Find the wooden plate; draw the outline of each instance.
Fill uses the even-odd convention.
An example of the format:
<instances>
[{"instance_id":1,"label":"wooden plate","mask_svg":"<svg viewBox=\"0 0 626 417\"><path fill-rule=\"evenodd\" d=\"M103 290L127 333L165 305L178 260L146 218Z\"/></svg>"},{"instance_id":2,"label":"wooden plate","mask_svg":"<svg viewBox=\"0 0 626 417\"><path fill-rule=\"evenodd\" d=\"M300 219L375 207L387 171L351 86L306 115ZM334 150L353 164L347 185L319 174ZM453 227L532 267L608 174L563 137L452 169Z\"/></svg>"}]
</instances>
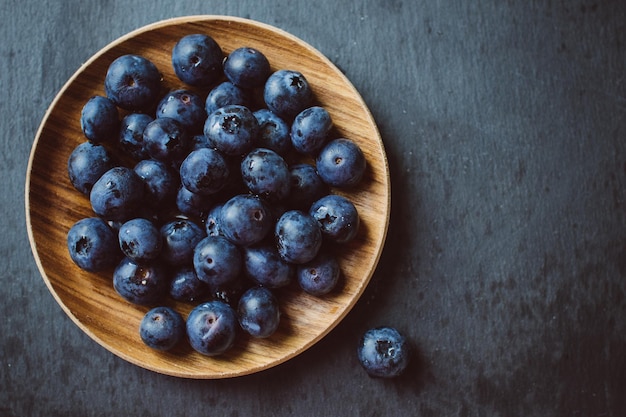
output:
<instances>
[{"instance_id":1,"label":"wooden plate","mask_svg":"<svg viewBox=\"0 0 626 417\"><path fill-rule=\"evenodd\" d=\"M192 16L159 22L134 31L109 44L80 67L59 92L43 118L31 151L25 189L27 227L34 257L45 282L54 297L68 315L84 332L109 351L134 364L161 373L180 377L204 379L233 377L253 373L279 364L299 354L321 339L343 319L361 296L377 265L386 236L390 210L390 186L387 159L377 127L365 103L348 79L322 54L298 38L271 26L240 18L220 16ZM93 215L88 199L73 188L67 177L67 160L73 149L84 140L79 123L81 107L93 95L104 95L103 80L109 64L118 56L129 53L142 55L153 61L164 75L164 83L173 89L184 87L171 70L170 53L178 39L191 33L204 33L214 38L226 54L238 47L249 46L259 49L268 57L273 69L293 69L302 72L308 80L319 104L328 110L334 122L336 135L351 138L360 145L368 161L368 168L363 182L354 190L341 192L356 204L362 223L357 239L341 249L340 257L343 276L340 288L327 296L318 298L306 295L295 285L279 290L282 318L278 331L268 339L254 339L240 334L233 349L221 357L207 357L195 352L185 343L169 352L155 351L143 345L138 334L138 325L149 308L128 304L113 290L111 272L88 273L75 266L69 257L65 235L74 222ZM193 305L167 301L186 317Z\"/></svg>"}]
</instances>

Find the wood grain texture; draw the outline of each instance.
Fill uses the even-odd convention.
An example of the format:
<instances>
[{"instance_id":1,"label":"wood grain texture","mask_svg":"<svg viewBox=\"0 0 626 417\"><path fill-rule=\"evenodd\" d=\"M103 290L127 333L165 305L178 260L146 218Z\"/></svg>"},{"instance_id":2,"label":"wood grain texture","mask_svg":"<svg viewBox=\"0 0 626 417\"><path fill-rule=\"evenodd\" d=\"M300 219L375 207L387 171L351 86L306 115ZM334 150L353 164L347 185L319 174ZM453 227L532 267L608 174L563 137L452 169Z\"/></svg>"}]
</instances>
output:
<instances>
[{"instance_id":1,"label":"wood grain texture","mask_svg":"<svg viewBox=\"0 0 626 417\"><path fill-rule=\"evenodd\" d=\"M377 265L386 236L390 210L390 181L386 155L378 130L367 107L351 83L328 59L303 41L270 26L241 18L210 16L193 16L163 21L132 32L105 47L84 64L65 85L51 105L40 126L30 156L26 186L26 214L29 237L38 267L50 291L64 310L81 329L108 350L130 362L154 371L174 376L203 379L224 378L253 373L281 363L297 355L318 341L338 324L352 308L366 287ZM278 292L282 313L281 327L271 338L260 340L240 335L233 350L221 357L209 358L196 353L185 342L171 352L156 352L143 345L138 334L139 323L148 308L129 304L116 294L112 286L111 271L95 274L82 271L71 262L66 245L66 232L79 219L93 215L88 199L73 188L67 177L67 159L74 148L84 140L79 123L81 107L92 95L103 95L103 79L109 64L118 56L129 53L142 55L154 62L163 74L164 84L171 89L184 87L171 71L170 52L178 39L191 33L205 33L214 38L226 53L240 46L249 46L259 49L268 57L273 69L287 68L301 71L310 83L318 103L328 110L333 120L335 135L351 138L360 145L368 162L366 176L357 189L340 192L353 200L361 218L361 227L356 240L341 248L339 253L343 277L340 289L323 298L308 296L293 285ZM194 305L167 301L186 316Z\"/></svg>"}]
</instances>

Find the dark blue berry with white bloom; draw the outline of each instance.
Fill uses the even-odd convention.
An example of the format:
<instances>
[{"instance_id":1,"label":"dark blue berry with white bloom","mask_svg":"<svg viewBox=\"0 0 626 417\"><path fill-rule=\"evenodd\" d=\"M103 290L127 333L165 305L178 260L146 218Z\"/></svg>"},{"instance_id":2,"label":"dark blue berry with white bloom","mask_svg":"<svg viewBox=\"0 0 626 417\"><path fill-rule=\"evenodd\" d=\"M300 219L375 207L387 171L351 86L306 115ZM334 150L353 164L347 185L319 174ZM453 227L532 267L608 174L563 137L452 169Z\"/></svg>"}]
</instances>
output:
<instances>
[{"instance_id":1,"label":"dark blue berry with white bloom","mask_svg":"<svg viewBox=\"0 0 626 417\"><path fill-rule=\"evenodd\" d=\"M90 195L90 201L93 211L100 216L109 220L126 220L132 217L135 213L142 201L144 193L144 184L140 177L130 168L117 166L105 172L93 186Z\"/></svg>"},{"instance_id":2,"label":"dark blue berry with white bloom","mask_svg":"<svg viewBox=\"0 0 626 417\"><path fill-rule=\"evenodd\" d=\"M310 208L309 213L318 223L323 235L332 241L339 243L346 243L354 239L358 232L360 224L360 218L357 210L353 203L348 199L340 195L332 194L323 197L312 204Z\"/></svg>"},{"instance_id":3,"label":"dark blue berry with white bloom","mask_svg":"<svg viewBox=\"0 0 626 417\"><path fill-rule=\"evenodd\" d=\"M205 230L192 220L180 218L172 220L166 223L159 229L162 237L162 258L166 263L176 266L192 265L193 259L194 248L206 235Z\"/></svg>"},{"instance_id":4,"label":"dark blue berry with white bloom","mask_svg":"<svg viewBox=\"0 0 626 417\"><path fill-rule=\"evenodd\" d=\"M152 158L163 162L167 164L171 164L181 160L187 155L191 142L191 138L185 129L177 120L169 118L156 118L145 127L143 137L144 147L148 155Z\"/></svg>"},{"instance_id":5,"label":"dark blue berry with white bloom","mask_svg":"<svg viewBox=\"0 0 626 417\"><path fill-rule=\"evenodd\" d=\"M212 197L207 197L207 196L189 191L185 186L181 185L178 190L175 201L177 210L184 215L195 218L202 218L207 211L213 204Z\"/></svg>"},{"instance_id":6,"label":"dark blue berry with white bloom","mask_svg":"<svg viewBox=\"0 0 626 417\"><path fill-rule=\"evenodd\" d=\"M311 260L316 256L320 249L322 244L322 236L320 228L315 219L308 214L304 212L296 210L291 210L284 213L275 224L275 237L277 246L277 250L282 259L290 263L299 264L305 263Z\"/></svg>"},{"instance_id":7,"label":"dark blue berry with white bloom","mask_svg":"<svg viewBox=\"0 0 626 417\"><path fill-rule=\"evenodd\" d=\"M242 268L242 257L239 248L234 244L222 236L208 236L197 244L194 250L193 261L194 269L199 279L208 284L210 288L215 289L233 282L238 279Z\"/></svg>"},{"instance_id":8,"label":"dark blue berry with white bloom","mask_svg":"<svg viewBox=\"0 0 626 417\"><path fill-rule=\"evenodd\" d=\"M194 302L204 298L208 293L208 288L205 283L198 279L194 269L190 266L184 266L174 270L170 284L169 294L173 300L184 302Z\"/></svg>"},{"instance_id":9,"label":"dark blue berry with white bloom","mask_svg":"<svg viewBox=\"0 0 626 417\"><path fill-rule=\"evenodd\" d=\"M333 125L330 115L325 108L318 106L314 106L306 109L299 113L295 118L291 126L290 136L293 147L299 153L311 155L316 153L323 147L327 140L330 131Z\"/></svg>"},{"instance_id":10,"label":"dark blue berry with white bloom","mask_svg":"<svg viewBox=\"0 0 626 417\"><path fill-rule=\"evenodd\" d=\"M147 262L155 259L160 255L162 244L162 239L159 230L152 221L144 218L134 218L122 224L118 232L120 248L123 254L127 257L138 262Z\"/></svg>"},{"instance_id":11,"label":"dark blue berry with white bloom","mask_svg":"<svg viewBox=\"0 0 626 417\"><path fill-rule=\"evenodd\" d=\"M148 112L154 109L161 95L161 82L162 76L157 68L151 61L144 57L138 55L128 54L119 57L112 62L108 68L104 81L105 91L108 98L120 108L130 111Z\"/></svg>"},{"instance_id":12,"label":"dark blue berry with white bloom","mask_svg":"<svg viewBox=\"0 0 626 417\"><path fill-rule=\"evenodd\" d=\"M191 192L202 195L208 195L213 194L221 190L227 182L229 177L229 167L223 155L218 151L211 148L201 148L196 150L191 151L183 161L180 167L180 176L182 184Z\"/></svg>"},{"instance_id":13,"label":"dark blue berry with white bloom","mask_svg":"<svg viewBox=\"0 0 626 417\"><path fill-rule=\"evenodd\" d=\"M298 113L311 106L313 99L313 93L307 80L303 74L295 70L282 69L271 74L264 85L264 101L268 109L287 121L291 121Z\"/></svg>"},{"instance_id":14,"label":"dark blue berry with white bloom","mask_svg":"<svg viewBox=\"0 0 626 417\"><path fill-rule=\"evenodd\" d=\"M316 161L317 170L321 178L328 184L335 187L349 187L354 186L360 182L364 174L366 167L366 159L361 149L355 142L345 138L339 138L331 141L324 146L317 156Z\"/></svg>"},{"instance_id":15,"label":"dark blue berry with white bloom","mask_svg":"<svg viewBox=\"0 0 626 417\"><path fill-rule=\"evenodd\" d=\"M159 206L172 199L175 194L179 184L179 180L173 170L164 163L160 161L149 159L138 161L138 163L133 168L136 174L141 178L145 185L145 192L147 199L147 203L153 206Z\"/></svg>"},{"instance_id":16,"label":"dark blue berry with white bloom","mask_svg":"<svg viewBox=\"0 0 626 417\"><path fill-rule=\"evenodd\" d=\"M298 265L296 272L297 279L300 286L306 293L317 296L322 296L331 292L337 285L341 272L339 263L336 257L328 252L324 251L319 253L314 259L302 265Z\"/></svg>"},{"instance_id":17,"label":"dark blue berry with white bloom","mask_svg":"<svg viewBox=\"0 0 626 417\"><path fill-rule=\"evenodd\" d=\"M111 229L105 221L98 217L91 217L82 219L73 224L67 235L67 243L69 254L73 262L82 269L90 272L99 271L112 267L118 262L121 256L115 232Z\"/></svg>"},{"instance_id":18,"label":"dark blue berry with white bloom","mask_svg":"<svg viewBox=\"0 0 626 417\"><path fill-rule=\"evenodd\" d=\"M202 131L204 122L206 118L206 112L204 108L204 101L199 95L192 91L184 89L171 91L164 96L159 103L156 110L156 118L168 117L177 120L191 135Z\"/></svg>"},{"instance_id":19,"label":"dark blue berry with white bloom","mask_svg":"<svg viewBox=\"0 0 626 417\"><path fill-rule=\"evenodd\" d=\"M237 314L240 326L247 333L254 337L261 338L265 338L269 337L277 330L280 323L280 311L277 299L269 288L257 286L249 289L241 296L238 303Z\"/></svg>"},{"instance_id":20,"label":"dark blue berry with white bloom","mask_svg":"<svg viewBox=\"0 0 626 417\"><path fill-rule=\"evenodd\" d=\"M179 313L170 307L160 306L152 309L147 312L140 323L139 331L140 337L147 346L153 349L164 351L170 350L174 347L184 338L186 331L185 321Z\"/></svg>"},{"instance_id":21,"label":"dark blue berry with white bloom","mask_svg":"<svg viewBox=\"0 0 626 417\"><path fill-rule=\"evenodd\" d=\"M190 86L207 87L215 84L223 75L222 63L224 57L220 46L214 39L207 35L203 34L191 34L183 37L176 43L172 51L172 66L177 77L182 81Z\"/></svg>"},{"instance_id":22,"label":"dark blue berry with white bloom","mask_svg":"<svg viewBox=\"0 0 626 417\"><path fill-rule=\"evenodd\" d=\"M253 113L249 108L239 105L228 105L213 112L208 116L204 126L204 132L210 144L218 150L227 155L242 155L248 152L253 148L258 132L258 123Z\"/></svg>"},{"instance_id":23,"label":"dark blue berry with white bloom","mask_svg":"<svg viewBox=\"0 0 626 417\"><path fill-rule=\"evenodd\" d=\"M115 166L112 156L104 146L87 141L78 145L72 152L68 160L68 176L73 186L83 194L88 195L96 181L107 171Z\"/></svg>"},{"instance_id":24,"label":"dark blue berry with white bloom","mask_svg":"<svg viewBox=\"0 0 626 417\"><path fill-rule=\"evenodd\" d=\"M306 163L299 163L289 167L291 189L287 202L290 207L308 211L311 204L329 193L329 187L322 181L313 165Z\"/></svg>"},{"instance_id":25,"label":"dark blue berry with white bloom","mask_svg":"<svg viewBox=\"0 0 626 417\"><path fill-rule=\"evenodd\" d=\"M245 276L252 281L268 288L280 288L289 284L293 279L295 272L295 267L281 258L277 251L275 245L267 244L261 244L242 248L243 258L243 267Z\"/></svg>"},{"instance_id":26,"label":"dark blue berry with white bloom","mask_svg":"<svg viewBox=\"0 0 626 417\"><path fill-rule=\"evenodd\" d=\"M204 355L210 356L214 356L222 354L229 350L234 344L239 326L235 310L228 304L224 302L216 300L203 303L192 309L187 318L186 327L189 342L193 349Z\"/></svg>"},{"instance_id":27,"label":"dark blue berry with white bloom","mask_svg":"<svg viewBox=\"0 0 626 417\"><path fill-rule=\"evenodd\" d=\"M234 84L243 88L254 88L263 86L270 74L270 63L264 54L260 51L254 48L248 47L242 47L236 49L229 54L224 62L224 73L229 80Z\"/></svg>"},{"instance_id":28,"label":"dark blue berry with white bloom","mask_svg":"<svg viewBox=\"0 0 626 417\"><path fill-rule=\"evenodd\" d=\"M256 143L257 147L270 149L283 156L287 154L292 148L290 133L290 126L282 119L268 109L263 108L253 112L259 124L259 132Z\"/></svg>"},{"instance_id":29,"label":"dark blue berry with white bloom","mask_svg":"<svg viewBox=\"0 0 626 417\"><path fill-rule=\"evenodd\" d=\"M109 142L117 137L120 122L118 109L114 103L109 98L101 96L94 96L89 99L82 108L80 120L81 128L86 138L94 143Z\"/></svg>"},{"instance_id":30,"label":"dark blue berry with white bloom","mask_svg":"<svg viewBox=\"0 0 626 417\"><path fill-rule=\"evenodd\" d=\"M139 263L127 257L123 258L115 269L113 275L113 286L116 292L123 298L131 303L139 305L148 305L160 302L166 296L169 280L169 276L165 268L159 263Z\"/></svg>"},{"instance_id":31,"label":"dark blue berry with white bloom","mask_svg":"<svg viewBox=\"0 0 626 417\"><path fill-rule=\"evenodd\" d=\"M383 378L392 378L401 375L406 369L409 363L410 357L410 348L406 339L399 331L394 328L385 326L371 329L365 332L359 342L357 349L357 354L359 362L368 375L372 377Z\"/></svg>"},{"instance_id":32,"label":"dark blue berry with white bloom","mask_svg":"<svg viewBox=\"0 0 626 417\"><path fill-rule=\"evenodd\" d=\"M273 224L273 219L270 211L265 202L256 196L249 194L240 194L231 198L223 204L220 210L219 217L219 227L221 234L229 240L237 245L244 246L251 245L259 242L265 238L272 228Z\"/></svg>"},{"instance_id":33,"label":"dark blue berry with white bloom","mask_svg":"<svg viewBox=\"0 0 626 417\"><path fill-rule=\"evenodd\" d=\"M239 105L249 107L251 102L250 96L248 92L228 81L225 81L212 88L208 94L205 101L205 111L207 115L209 115L220 108L230 105Z\"/></svg>"},{"instance_id":34,"label":"dark blue berry with white bloom","mask_svg":"<svg viewBox=\"0 0 626 417\"><path fill-rule=\"evenodd\" d=\"M140 160L147 159L149 156L147 151L144 147L143 140L143 134L147 125L155 119L152 116L144 113L130 113L123 118L120 125L119 138L119 143L122 150L136 160Z\"/></svg>"},{"instance_id":35,"label":"dark blue berry with white bloom","mask_svg":"<svg viewBox=\"0 0 626 417\"><path fill-rule=\"evenodd\" d=\"M264 148L256 148L249 152L244 158L241 163L241 172L243 181L246 186L251 192L272 202L276 202L284 200L290 194L291 182L289 168L282 156L272 150Z\"/></svg>"},{"instance_id":36,"label":"dark blue berry with white bloom","mask_svg":"<svg viewBox=\"0 0 626 417\"><path fill-rule=\"evenodd\" d=\"M221 228L221 224L220 215L223 204L217 203L212 206L208 211L204 220L205 228L207 236L216 236L223 235Z\"/></svg>"}]
</instances>

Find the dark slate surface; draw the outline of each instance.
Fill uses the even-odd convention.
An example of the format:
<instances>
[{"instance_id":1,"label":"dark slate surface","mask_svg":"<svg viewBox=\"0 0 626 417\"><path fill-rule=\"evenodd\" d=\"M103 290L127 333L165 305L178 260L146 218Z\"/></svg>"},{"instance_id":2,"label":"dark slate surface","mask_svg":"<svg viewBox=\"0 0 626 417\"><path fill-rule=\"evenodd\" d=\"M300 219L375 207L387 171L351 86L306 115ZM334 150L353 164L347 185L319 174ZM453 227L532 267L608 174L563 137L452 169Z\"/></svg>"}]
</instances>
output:
<instances>
[{"instance_id":1,"label":"dark slate surface","mask_svg":"<svg viewBox=\"0 0 626 417\"><path fill-rule=\"evenodd\" d=\"M626 59L626 4L622 1L460 1L238 1L69 1L64 2L8 1L0 3L0 84L2 217L0 311L0 416L210 415L339 416L626 416ZM288 363L256 375L223 381L180 380L135 367L111 354L82 333L62 311L44 285L31 254L25 227L23 191L28 155L39 123L55 94L78 67L101 47L133 29L165 18L193 14L225 14L247 17L280 27L317 47L344 71L364 97L380 127L390 161L393 195L388 243L370 287L345 321L320 343ZM366 328L389 323L407 333L415 348L413 364L405 376L395 381L370 380L359 367L355 353L357 339Z\"/></svg>"}]
</instances>

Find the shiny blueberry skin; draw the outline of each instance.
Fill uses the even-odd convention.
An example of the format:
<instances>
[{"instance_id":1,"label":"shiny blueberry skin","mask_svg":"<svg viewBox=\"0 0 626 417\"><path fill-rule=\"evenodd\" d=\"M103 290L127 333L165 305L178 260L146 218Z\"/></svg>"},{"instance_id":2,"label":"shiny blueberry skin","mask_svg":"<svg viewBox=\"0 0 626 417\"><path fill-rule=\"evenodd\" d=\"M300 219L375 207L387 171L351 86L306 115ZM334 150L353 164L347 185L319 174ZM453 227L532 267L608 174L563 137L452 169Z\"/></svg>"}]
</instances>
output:
<instances>
[{"instance_id":1,"label":"shiny blueberry skin","mask_svg":"<svg viewBox=\"0 0 626 417\"><path fill-rule=\"evenodd\" d=\"M277 299L270 289L259 286L248 289L239 299L237 310L237 314L240 326L247 333L254 337L261 338L266 338L271 336L277 329L280 323L280 312Z\"/></svg>"},{"instance_id":2,"label":"shiny blueberry skin","mask_svg":"<svg viewBox=\"0 0 626 417\"><path fill-rule=\"evenodd\" d=\"M145 194L148 200L149 204L159 205L169 200L175 195L179 182L173 170L162 162L150 159L146 159L138 162L133 169L137 175L141 178L145 185Z\"/></svg>"},{"instance_id":3,"label":"shiny blueberry skin","mask_svg":"<svg viewBox=\"0 0 626 417\"><path fill-rule=\"evenodd\" d=\"M149 60L142 56L129 54L121 56L114 60L108 68L105 78L104 84L107 97L119 107L126 110L132 111L147 112L153 109L157 103L161 93L161 80L162 76L156 66Z\"/></svg>"},{"instance_id":4,"label":"shiny blueberry skin","mask_svg":"<svg viewBox=\"0 0 626 417\"><path fill-rule=\"evenodd\" d=\"M264 101L267 108L285 120L290 122L298 113L311 106L313 99L312 91L307 80L303 74L295 70L282 69L271 74L264 85Z\"/></svg>"},{"instance_id":5,"label":"shiny blueberry skin","mask_svg":"<svg viewBox=\"0 0 626 417\"><path fill-rule=\"evenodd\" d=\"M335 187L350 187L359 183L363 177L366 167L366 160L362 151L356 143L346 138L338 138L327 143L317 156L316 161L317 170L321 178L328 184Z\"/></svg>"},{"instance_id":6,"label":"shiny blueberry skin","mask_svg":"<svg viewBox=\"0 0 626 417\"><path fill-rule=\"evenodd\" d=\"M160 306L152 309L147 312L140 323L139 331L140 337L145 344L149 347L157 350L166 351L171 349L175 346L184 338L186 330L185 322L180 313L169 307L164 306Z\"/></svg>"},{"instance_id":7,"label":"shiny blueberry skin","mask_svg":"<svg viewBox=\"0 0 626 417\"><path fill-rule=\"evenodd\" d=\"M95 143L107 142L116 137L119 127L119 113L117 107L109 98L101 96L94 96L89 99L82 108L80 120L81 128L86 138Z\"/></svg>"},{"instance_id":8,"label":"shiny blueberry skin","mask_svg":"<svg viewBox=\"0 0 626 417\"><path fill-rule=\"evenodd\" d=\"M163 117L164 118L158 118L149 123L144 129L143 138L144 147L148 155L152 158L168 164L181 160L187 155L191 142L191 137L184 128L177 120Z\"/></svg>"},{"instance_id":9,"label":"shiny blueberry skin","mask_svg":"<svg viewBox=\"0 0 626 417\"><path fill-rule=\"evenodd\" d=\"M322 296L331 292L337 285L341 273L339 263L336 257L328 252L320 252L314 259L302 265L298 265L296 271L296 275L299 285L306 293L317 296Z\"/></svg>"},{"instance_id":10,"label":"shiny blueberry skin","mask_svg":"<svg viewBox=\"0 0 626 417\"><path fill-rule=\"evenodd\" d=\"M115 269L113 275L113 285L116 292L123 298L131 303L139 305L148 305L156 303L162 300L167 293L167 288L169 281L169 276L165 268L158 263L139 263L130 259L125 257L120 262Z\"/></svg>"},{"instance_id":11,"label":"shiny blueberry skin","mask_svg":"<svg viewBox=\"0 0 626 417\"><path fill-rule=\"evenodd\" d=\"M148 154L143 145L143 134L147 125L154 120L154 117L143 113L130 113L123 118L120 125L119 138L119 143L122 150L136 160L140 160L148 158Z\"/></svg>"},{"instance_id":12,"label":"shiny blueberry skin","mask_svg":"<svg viewBox=\"0 0 626 417\"><path fill-rule=\"evenodd\" d=\"M105 172L93 186L90 195L90 201L93 211L100 216L108 220L126 220L132 217L142 201L144 194L144 185L142 180L131 168L117 166Z\"/></svg>"},{"instance_id":13,"label":"shiny blueberry skin","mask_svg":"<svg viewBox=\"0 0 626 417\"><path fill-rule=\"evenodd\" d=\"M249 93L241 88L236 86L229 81L225 81L212 88L208 94L205 101L205 110L207 115L209 115L220 108L230 105L241 105L247 107L250 105L250 100Z\"/></svg>"},{"instance_id":14,"label":"shiny blueberry skin","mask_svg":"<svg viewBox=\"0 0 626 417\"><path fill-rule=\"evenodd\" d=\"M171 265L178 266L191 266L193 261L193 255L196 244L202 240L206 235L205 230L192 220L186 219L176 219L166 223L159 229L162 237L162 257L165 262Z\"/></svg>"},{"instance_id":15,"label":"shiny blueberry skin","mask_svg":"<svg viewBox=\"0 0 626 417\"><path fill-rule=\"evenodd\" d=\"M192 91L184 89L179 89L167 93L161 100L157 106L156 113L157 118L165 117L175 119L191 134L202 132L204 122L206 118L206 113L204 107L204 101L199 95Z\"/></svg>"},{"instance_id":16,"label":"shiny blueberry skin","mask_svg":"<svg viewBox=\"0 0 626 417\"><path fill-rule=\"evenodd\" d=\"M290 207L308 211L312 203L328 194L330 188L322 181L313 165L306 163L301 163L290 166L289 170L290 174L291 191L287 201Z\"/></svg>"},{"instance_id":17,"label":"shiny blueberry skin","mask_svg":"<svg viewBox=\"0 0 626 417\"><path fill-rule=\"evenodd\" d=\"M206 195L214 194L222 189L228 180L229 176L229 167L222 153L212 148L202 148L191 151L183 161L180 167L180 175L182 184L190 191L197 194Z\"/></svg>"},{"instance_id":18,"label":"shiny blueberry skin","mask_svg":"<svg viewBox=\"0 0 626 417\"><path fill-rule=\"evenodd\" d=\"M143 218L134 218L122 224L118 232L119 245L122 252L126 257L138 262L145 262L156 259L160 254L162 246L162 238L158 229L151 220Z\"/></svg>"},{"instance_id":19,"label":"shiny blueberry skin","mask_svg":"<svg viewBox=\"0 0 626 417\"><path fill-rule=\"evenodd\" d=\"M271 202L282 201L290 194L291 182L288 165L282 157L274 151L264 148L255 148L248 153L241 162L241 172L243 181L247 188L253 193L266 199Z\"/></svg>"},{"instance_id":20,"label":"shiny blueberry skin","mask_svg":"<svg viewBox=\"0 0 626 417\"><path fill-rule=\"evenodd\" d=\"M360 218L357 210L353 203L345 197L332 194L323 197L312 204L308 213L318 222L323 236L337 243L346 243L354 239L358 232L360 224Z\"/></svg>"},{"instance_id":21,"label":"shiny blueberry skin","mask_svg":"<svg viewBox=\"0 0 626 417\"><path fill-rule=\"evenodd\" d=\"M204 133L207 137L210 144L218 150L227 155L242 155L248 152L253 148L259 128L258 123L253 113L249 108L239 105L228 105L215 111L208 116L204 126Z\"/></svg>"},{"instance_id":22,"label":"shiny blueberry skin","mask_svg":"<svg viewBox=\"0 0 626 417\"><path fill-rule=\"evenodd\" d=\"M270 288L278 288L283 287L289 284L293 278L295 273L295 266L283 260L279 255L275 246L268 244L260 244L258 245L242 248L243 256L243 268L245 276L257 284Z\"/></svg>"},{"instance_id":23,"label":"shiny blueberry skin","mask_svg":"<svg viewBox=\"0 0 626 417\"><path fill-rule=\"evenodd\" d=\"M269 61L263 53L256 49L249 47L241 47L231 52L226 58L223 64L224 68L224 73L229 80L234 84L243 88L253 88L263 86L265 82L271 73Z\"/></svg>"},{"instance_id":24,"label":"shiny blueberry skin","mask_svg":"<svg viewBox=\"0 0 626 417\"><path fill-rule=\"evenodd\" d=\"M175 300L188 303L197 301L205 297L208 291L206 284L198 279L193 267L189 266L184 266L174 270L170 284L169 293L170 297Z\"/></svg>"},{"instance_id":25,"label":"shiny blueberry skin","mask_svg":"<svg viewBox=\"0 0 626 417\"><path fill-rule=\"evenodd\" d=\"M291 126L290 136L293 147L299 153L312 155L317 153L323 147L327 140L330 131L333 125L331 117L325 108L318 106L314 106L306 109L299 113L295 118Z\"/></svg>"},{"instance_id":26,"label":"shiny blueberry skin","mask_svg":"<svg viewBox=\"0 0 626 417\"><path fill-rule=\"evenodd\" d=\"M253 112L259 124L259 132L256 143L257 147L270 149L276 152L282 156L286 155L292 148L290 133L290 126L282 119L268 109L263 108Z\"/></svg>"},{"instance_id":27,"label":"shiny blueberry skin","mask_svg":"<svg viewBox=\"0 0 626 417\"><path fill-rule=\"evenodd\" d=\"M182 185L181 185L177 192L175 201L176 207L183 215L195 218L202 218L207 211L212 206L213 202L211 198L207 198L207 196L192 192Z\"/></svg>"},{"instance_id":28,"label":"shiny blueberry skin","mask_svg":"<svg viewBox=\"0 0 626 417\"><path fill-rule=\"evenodd\" d=\"M273 225L273 219L269 208L264 201L256 196L249 194L240 194L231 198L224 203L220 211L220 230L224 237L237 245L244 246L254 244L264 239L270 231Z\"/></svg>"},{"instance_id":29,"label":"shiny blueberry skin","mask_svg":"<svg viewBox=\"0 0 626 417\"><path fill-rule=\"evenodd\" d=\"M209 356L216 356L224 353L232 347L235 341L237 330L239 326L236 314L233 308L225 302L219 301L210 301L198 305L189 313L186 323L186 328L189 341L193 349L202 354Z\"/></svg>"},{"instance_id":30,"label":"shiny blueberry skin","mask_svg":"<svg viewBox=\"0 0 626 417\"><path fill-rule=\"evenodd\" d=\"M238 247L227 239L221 236L207 236L196 245L193 257L193 263L194 269L199 279L208 284L210 288L215 289L233 282L237 280L242 269L242 256Z\"/></svg>"},{"instance_id":31,"label":"shiny blueberry skin","mask_svg":"<svg viewBox=\"0 0 626 417\"><path fill-rule=\"evenodd\" d=\"M68 159L68 176L72 184L77 190L88 196L94 184L104 173L115 166L111 154L104 146L86 141L80 144L73 150Z\"/></svg>"},{"instance_id":32,"label":"shiny blueberry skin","mask_svg":"<svg viewBox=\"0 0 626 417\"><path fill-rule=\"evenodd\" d=\"M115 232L109 227L105 221L98 217L91 217L82 219L73 224L67 235L67 243L69 254L74 263L82 269L90 272L99 271L112 267L118 262L121 256Z\"/></svg>"},{"instance_id":33,"label":"shiny blueberry skin","mask_svg":"<svg viewBox=\"0 0 626 417\"><path fill-rule=\"evenodd\" d=\"M220 215L223 204L218 203L212 206L208 211L205 220L204 218L205 229L208 236L218 236L223 235L221 228L221 224Z\"/></svg>"},{"instance_id":34,"label":"shiny blueberry skin","mask_svg":"<svg viewBox=\"0 0 626 417\"><path fill-rule=\"evenodd\" d=\"M306 213L298 210L289 210L284 213L275 224L275 236L278 252L282 259L290 263L299 264L305 263L313 259L319 251L322 243L322 236L320 228L315 219Z\"/></svg>"},{"instance_id":35,"label":"shiny blueberry skin","mask_svg":"<svg viewBox=\"0 0 626 417\"><path fill-rule=\"evenodd\" d=\"M365 332L359 342L357 349L357 354L359 362L369 376L379 378L392 378L401 375L408 366L410 355L410 348L405 337L394 328L385 326L371 329Z\"/></svg>"},{"instance_id":36,"label":"shiny blueberry skin","mask_svg":"<svg viewBox=\"0 0 626 417\"><path fill-rule=\"evenodd\" d=\"M201 34L191 34L183 37L177 42L172 51L172 65L175 73L180 80L189 85L200 87L207 87L216 83L223 76L222 63L224 58L223 53L219 45L214 39L207 35Z\"/></svg>"}]
</instances>

